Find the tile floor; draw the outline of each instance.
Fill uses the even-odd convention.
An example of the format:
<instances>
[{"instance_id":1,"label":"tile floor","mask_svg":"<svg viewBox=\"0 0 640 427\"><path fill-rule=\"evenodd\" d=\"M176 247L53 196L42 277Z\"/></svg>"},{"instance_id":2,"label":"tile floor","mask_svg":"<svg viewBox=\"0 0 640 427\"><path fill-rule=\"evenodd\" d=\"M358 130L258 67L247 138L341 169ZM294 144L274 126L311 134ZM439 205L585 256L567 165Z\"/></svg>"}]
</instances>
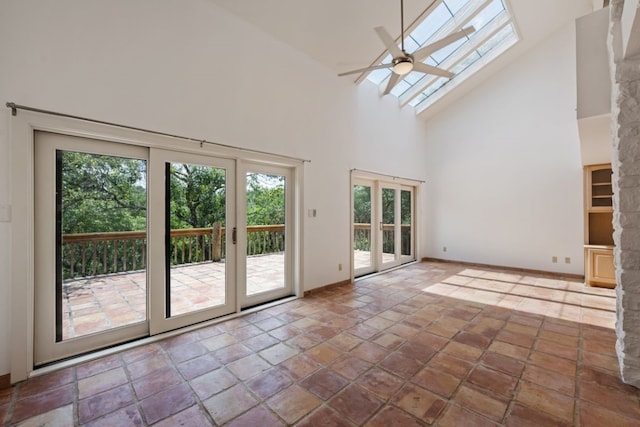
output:
<instances>
[{"instance_id":1,"label":"tile floor","mask_svg":"<svg viewBox=\"0 0 640 427\"><path fill-rule=\"evenodd\" d=\"M611 290L585 287L579 283L494 270L471 268L455 264L419 263L265 310L89 362L42 375L0 391L0 420L4 425L181 426L223 425L228 426L421 426L625 426L640 425L639 391L620 382L614 348L613 313L616 298Z\"/></svg>"}]
</instances>

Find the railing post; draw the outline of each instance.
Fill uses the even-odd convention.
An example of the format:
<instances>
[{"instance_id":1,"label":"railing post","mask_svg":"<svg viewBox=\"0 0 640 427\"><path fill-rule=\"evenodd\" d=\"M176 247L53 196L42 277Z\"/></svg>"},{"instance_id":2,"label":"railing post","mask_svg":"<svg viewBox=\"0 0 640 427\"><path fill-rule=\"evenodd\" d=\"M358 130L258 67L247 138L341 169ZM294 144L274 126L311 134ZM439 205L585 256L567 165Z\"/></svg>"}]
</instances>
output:
<instances>
[{"instance_id":1,"label":"railing post","mask_svg":"<svg viewBox=\"0 0 640 427\"><path fill-rule=\"evenodd\" d=\"M212 254L211 254L213 262L217 262L221 260L221 225L218 221L212 224L212 239L211 243L212 247Z\"/></svg>"}]
</instances>

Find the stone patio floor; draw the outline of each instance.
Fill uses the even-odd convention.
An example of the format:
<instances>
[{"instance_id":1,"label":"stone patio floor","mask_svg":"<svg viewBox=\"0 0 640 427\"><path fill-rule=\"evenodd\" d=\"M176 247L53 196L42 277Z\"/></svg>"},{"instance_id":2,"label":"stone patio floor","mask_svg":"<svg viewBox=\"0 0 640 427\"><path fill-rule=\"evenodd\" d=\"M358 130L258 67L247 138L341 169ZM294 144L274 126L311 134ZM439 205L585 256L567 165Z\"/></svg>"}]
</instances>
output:
<instances>
[{"instance_id":1,"label":"stone patio floor","mask_svg":"<svg viewBox=\"0 0 640 427\"><path fill-rule=\"evenodd\" d=\"M135 323L146 320L146 271L100 276L69 281L63 284L63 339L68 339ZM199 263L171 268L171 315L177 315L225 304L225 262ZM247 294L251 295L283 287L284 279L284 253L267 255L253 256L247 258Z\"/></svg>"}]
</instances>

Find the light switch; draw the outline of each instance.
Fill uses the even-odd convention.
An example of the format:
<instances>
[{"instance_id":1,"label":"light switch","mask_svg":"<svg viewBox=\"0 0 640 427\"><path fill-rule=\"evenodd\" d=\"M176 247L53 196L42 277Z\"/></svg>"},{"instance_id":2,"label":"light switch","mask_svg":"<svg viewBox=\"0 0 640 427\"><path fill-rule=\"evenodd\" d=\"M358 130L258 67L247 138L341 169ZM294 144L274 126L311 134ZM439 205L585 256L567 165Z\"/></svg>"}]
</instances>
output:
<instances>
[{"instance_id":1,"label":"light switch","mask_svg":"<svg viewBox=\"0 0 640 427\"><path fill-rule=\"evenodd\" d=\"M316 217L317 213L316 209L308 209L308 217Z\"/></svg>"}]
</instances>

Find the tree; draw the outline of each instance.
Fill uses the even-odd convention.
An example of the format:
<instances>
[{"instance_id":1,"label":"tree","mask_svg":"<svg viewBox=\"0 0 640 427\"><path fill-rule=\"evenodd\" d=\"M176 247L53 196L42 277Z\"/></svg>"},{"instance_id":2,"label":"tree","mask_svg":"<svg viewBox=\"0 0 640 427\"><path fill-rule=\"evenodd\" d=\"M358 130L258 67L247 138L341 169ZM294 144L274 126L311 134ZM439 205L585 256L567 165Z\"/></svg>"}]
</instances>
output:
<instances>
[{"instance_id":1,"label":"tree","mask_svg":"<svg viewBox=\"0 0 640 427\"><path fill-rule=\"evenodd\" d=\"M284 176L249 173L247 176L247 225L272 225L285 224L285 180Z\"/></svg>"},{"instance_id":2,"label":"tree","mask_svg":"<svg viewBox=\"0 0 640 427\"><path fill-rule=\"evenodd\" d=\"M118 231L146 230L146 161L142 160L67 151L58 151L58 167L62 172L62 228L63 234Z\"/></svg>"},{"instance_id":3,"label":"tree","mask_svg":"<svg viewBox=\"0 0 640 427\"><path fill-rule=\"evenodd\" d=\"M198 228L211 227L214 222L220 222L224 227L226 211L226 171L220 168L182 164L170 164L170 178L171 228Z\"/></svg>"},{"instance_id":4,"label":"tree","mask_svg":"<svg viewBox=\"0 0 640 427\"><path fill-rule=\"evenodd\" d=\"M369 224L371 221L371 187L359 185L355 185L353 188L354 204L354 223L362 223Z\"/></svg>"}]
</instances>

